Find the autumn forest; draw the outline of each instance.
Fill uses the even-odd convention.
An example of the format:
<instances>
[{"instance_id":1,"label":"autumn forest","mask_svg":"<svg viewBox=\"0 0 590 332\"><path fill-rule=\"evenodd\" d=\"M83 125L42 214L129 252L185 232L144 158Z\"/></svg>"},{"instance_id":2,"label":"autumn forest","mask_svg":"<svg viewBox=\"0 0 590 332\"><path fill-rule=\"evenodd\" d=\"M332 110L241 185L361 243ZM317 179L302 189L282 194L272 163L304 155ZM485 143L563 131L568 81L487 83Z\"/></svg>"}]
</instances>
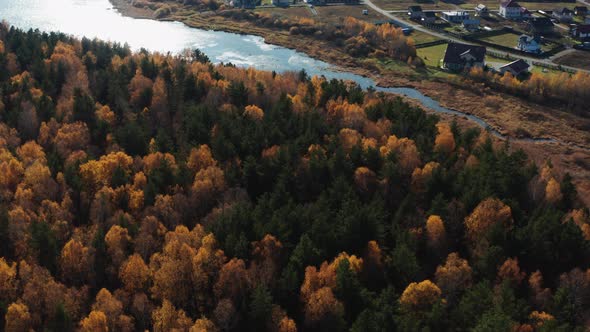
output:
<instances>
[{"instance_id":1,"label":"autumn forest","mask_svg":"<svg viewBox=\"0 0 590 332\"><path fill-rule=\"evenodd\" d=\"M309 76L304 72L276 73L239 68L231 64L213 64L197 49L179 55L133 52L126 46L38 31L20 31L5 24L0 26L0 326L6 331L436 331L584 331L590 320L590 214L580 203L569 174L559 174L550 163L534 165L525 153L481 130L441 119L401 99L350 83Z\"/></svg>"}]
</instances>

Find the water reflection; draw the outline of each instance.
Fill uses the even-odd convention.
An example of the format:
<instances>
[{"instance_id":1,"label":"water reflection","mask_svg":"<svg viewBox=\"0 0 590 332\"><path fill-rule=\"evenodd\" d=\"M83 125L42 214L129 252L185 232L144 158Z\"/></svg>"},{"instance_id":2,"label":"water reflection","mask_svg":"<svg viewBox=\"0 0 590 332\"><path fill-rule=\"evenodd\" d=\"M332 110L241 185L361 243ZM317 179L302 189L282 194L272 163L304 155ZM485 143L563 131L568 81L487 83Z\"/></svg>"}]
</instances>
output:
<instances>
[{"instance_id":1,"label":"water reflection","mask_svg":"<svg viewBox=\"0 0 590 332\"><path fill-rule=\"evenodd\" d=\"M197 48L204 52L214 63L229 62L241 66L252 66L262 70L273 70L279 72L304 70L311 75L323 75L330 79L334 78L354 81L365 89L376 84L371 79L350 73L335 70L333 66L309 57L304 54L278 46L266 44L261 37L194 29L177 22L162 22L151 20L141 20L124 17L114 9L108 0L0 0L0 18L20 28L27 29L31 28L46 31L59 31L81 37L95 38L128 44L134 50L145 48L152 51L169 52L177 53L186 48ZM475 116L465 114L442 107L437 101L425 96L415 89L405 88L376 88L380 91L401 94L417 100L425 107L439 112L465 116L487 129L492 129L485 121ZM503 137L499 132L492 130L493 135Z\"/></svg>"}]
</instances>

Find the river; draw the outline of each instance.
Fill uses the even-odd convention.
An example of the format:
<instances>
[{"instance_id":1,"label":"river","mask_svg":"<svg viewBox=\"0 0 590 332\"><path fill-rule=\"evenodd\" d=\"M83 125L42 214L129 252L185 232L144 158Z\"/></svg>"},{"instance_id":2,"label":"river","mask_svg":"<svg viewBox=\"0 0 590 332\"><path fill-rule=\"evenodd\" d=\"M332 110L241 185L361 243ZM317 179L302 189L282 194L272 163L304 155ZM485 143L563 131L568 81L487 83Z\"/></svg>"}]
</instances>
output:
<instances>
[{"instance_id":1,"label":"river","mask_svg":"<svg viewBox=\"0 0 590 332\"><path fill-rule=\"evenodd\" d=\"M178 22L166 22L126 17L117 12L108 0L0 0L0 20L5 20L17 27L24 29L38 29L44 31L59 31L80 37L95 38L127 44L134 50L144 48L153 51L177 53L187 48L197 48L204 52L214 63L230 62L236 65L280 72L305 70L309 75L322 75L329 79L333 78L353 81L365 88L377 85L372 79L340 70L334 66L290 49L265 43L263 38L257 36L236 34L218 31L210 31L192 28ZM379 91L400 94L416 100L425 107L436 112L464 116L501 138L506 138L480 118L442 107L437 101L412 88L391 88L375 87ZM549 139L534 139L534 141L554 141Z\"/></svg>"}]
</instances>

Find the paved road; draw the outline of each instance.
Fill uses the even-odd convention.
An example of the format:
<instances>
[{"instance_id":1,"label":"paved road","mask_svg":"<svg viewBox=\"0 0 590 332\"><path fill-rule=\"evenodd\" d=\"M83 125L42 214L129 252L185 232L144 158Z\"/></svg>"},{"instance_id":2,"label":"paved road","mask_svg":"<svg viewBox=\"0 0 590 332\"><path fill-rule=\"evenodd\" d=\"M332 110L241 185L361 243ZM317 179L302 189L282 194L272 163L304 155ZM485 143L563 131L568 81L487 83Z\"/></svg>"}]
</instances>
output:
<instances>
[{"instance_id":1,"label":"paved road","mask_svg":"<svg viewBox=\"0 0 590 332\"><path fill-rule=\"evenodd\" d=\"M370 0L363 0L363 3L372 9L378 12L384 16L393 20L399 21L416 30L436 37L442 39L460 43L476 45L476 43L469 42L446 34L441 33L428 29L420 24L407 19L403 18L398 15L393 14L389 11L384 10L376 5ZM513 58L522 59L530 63L535 62L543 63L553 65L558 65L551 60L563 54L568 54L564 52L570 52L569 50L565 50L548 59L540 59L524 56L519 54L511 53L510 54ZM564 68L569 70L589 72L590 74L590 70L586 70L567 66L561 66ZM501 53L509 53L504 50L500 50L489 47L486 47L490 50Z\"/></svg>"}]
</instances>

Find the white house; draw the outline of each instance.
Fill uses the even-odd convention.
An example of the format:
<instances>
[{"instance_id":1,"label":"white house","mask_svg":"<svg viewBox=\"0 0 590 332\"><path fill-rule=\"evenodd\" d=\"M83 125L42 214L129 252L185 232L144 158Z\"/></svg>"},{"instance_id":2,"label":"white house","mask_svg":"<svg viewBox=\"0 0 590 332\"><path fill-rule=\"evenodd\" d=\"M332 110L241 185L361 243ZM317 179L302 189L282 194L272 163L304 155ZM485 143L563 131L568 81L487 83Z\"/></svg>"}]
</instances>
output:
<instances>
[{"instance_id":1,"label":"white house","mask_svg":"<svg viewBox=\"0 0 590 332\"><path fill-rule=\"evenodd\" d=\"M514 0L505 0L507 1L503 1L500 5L499 11L499 15L507 19L518 20L522 18L522 7Z\"/></svg>"},{"instance_id":2,"label":"white house","mask_svg":"<svg viewBox=\"0 0 590 332\"><path fill-rule=\"evenodd\" d=\"M536 54L541 53L541 46L536 38L526 35L521 35L518 40L518 43L516 48L521 51L529 53L534 53Z\"/></svg>"}]
</instances>

